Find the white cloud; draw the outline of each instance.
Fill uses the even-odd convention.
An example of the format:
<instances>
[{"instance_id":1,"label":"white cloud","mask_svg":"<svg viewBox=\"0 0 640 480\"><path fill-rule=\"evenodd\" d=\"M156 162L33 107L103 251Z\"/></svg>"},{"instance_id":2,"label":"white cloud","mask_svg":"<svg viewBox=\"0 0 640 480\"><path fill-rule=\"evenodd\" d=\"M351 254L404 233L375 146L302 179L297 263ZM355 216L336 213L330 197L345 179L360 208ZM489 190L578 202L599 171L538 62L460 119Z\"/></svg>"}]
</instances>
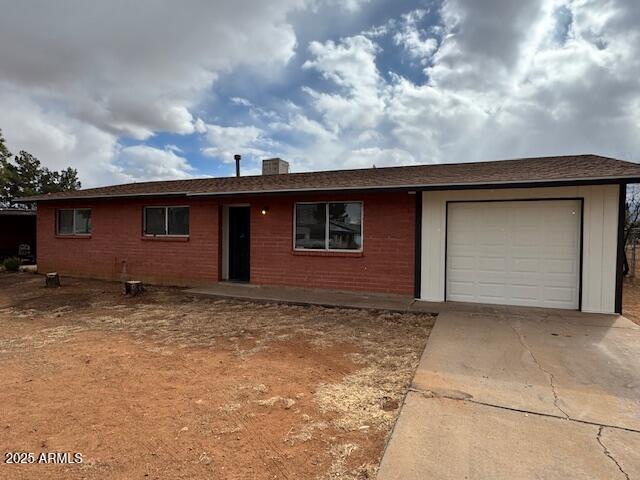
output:
<instances>
[{"instance_id":1,"label":"white cloud","mask_svg":"<svg viewBox=\"0 0 640 480\"><path fill-rule=\"evenodd\" d=\"M142 0L133 9L127 1L91 2L67 0L61 4L42 0L25 4L13 2L4 9L0 22L0 57L3 65L1 78L23 88L25 92L62 102L71 114L102 129L143 139L158 131L192 133L194 128L191 109L202 97L220 72L225 72L242 63L269 66L286 63L293 55L296 39L292 28L285 19L288 12L303 5L303 0L283 0L274 5L254 0L240 0L232 4L223 1L203 2L199 1L181 2Z\"/></svg>"},{"instance_id":2,"label":"white cloud","mask_svg":"<svg viewBox=\"0 0 640 480\"><path fill-rule=\"evenodd\" d=\"M362 152L379 152L392 158L404 155L405 162L450 162L590 152L627 158L640 156L640 139L638 132L640 96L640 4L627 0L529 0L518 2L495 0L480 3L473 0L445 0L440 11L442 24L431 28L432 36L417 27L425 12L416 11L364 34L344 39L337 43L312 44L311 51L315 58L305 65L316 70L339 87L339 92L310 90L312 105L323 120L324 127L336 133L334 153L342 155L347 166L364 164ZM392 72L388 81L381 76L376 65L380 51L375 42L385 34L411 53L412 58L427 59L424 82L420 83ZM439 44L425 43L436 36L441 39Z\"/></svg>"},{"instance_id":3,"label":"white cloud","mask_svg":"<svg viewBox=\"0 0 640 480\"><path fill-rule=\"evenodd\" d=\"M423 9L418 9L402 16L401 26L393 36L394 44L404 47L411 57L418 60L425 65L438 47L438 41L435 36L431 36L418 26L428 12Z\"/></svg>"},{"instance_id":4,"label":"white cloud","mask_svg":"<svg viewBox=\"0 0 640 480\"><path fill-rule=\"evenodd\" d=\"M353 37L346 38L337 44L331 40L324 43L313 41L308 48L315 59L306 61L302 68L313 68L319 71L323 75L346 89L367 88L375 88L378 83L378 72L374 61L378 47L369 39L361 34Z\"/></svg>"},{"instance_id":5,"label":"white cloud","mask_svg":"<svg viewBox=\"0 0 640 480\"><path fill-rule=\"evenodd\" d=\"M372 0L323 0L325 1L318 0L312 4L312 8L317 11L317 10L321 3L322 5L340 9L349 13L354 13L360 10L363 6Z\"/></svg>"},{"instance_id":6,"label":"white cloud","mask_svg":"<svg viewBox=\"0 0 640 480\"><path fill-rule=\"evenodd\" d=\"M16 153L20 150L25 150L35 155L45 165L52 169L57 170L72 166L77 167L84 187L94 186L98 183L104 184L121 182L125 179L113 162L118 147L116 137L93 126L82 122L59 111L46 109L34 101L8 88L0 88L0 108L3 134L11 151Z\"/></svg>"},{"instance_id":7,"label":"white cloud","mask_svg":"<svg viewBox=\"0 0 640 480\"><path fill-rule=\"evenodd\" d=\"M307 136L316 141L335 141L339 138L335 133L329 130L321 123L310 118L294 107L293 110L286 119L273 122L268 125L271 131L280 132L289 132L298 136L303 135Z\"/></svg>"},{"instance_id":8,"label":"white cloud","mask_svg":"<svg viewBox=\"0 0 640 480\"><path fill-rule=\"evenodd\" d=\"M231 101L235 104L247 107L251 107L253 106L252 102L251 102L245 98L239 97L233 97L232 96Z\"/></svg>"},{"instance_id":9,"label":"white cloud","mask_svg":"<svg viewBox=\"0 0 640 480\"><path fill-rule=\"evenodd\" d=\"M548 1L535 2L494 2L492 9L506 8L512 21L499 26L487 13L483 13L475 1L448 1L443 8L445 19L454 18L454 23L445 25L446 30L455 33L446 39L436 58L433 68L428 69L432 86L440 91L444 100L456 96L461 99L460 126L465 134L456 141L441 144L440 150L459 158L465 156L471 159L498 158L531 155L592 152L622 157L621 147L640 153L638 141L625 108L630 100L640 94L639 73L640 42L631 40L638 37L637 27L627 17L638 18L638 3L629 1ZM564 42L551 42L547 40L558 35L560 7L571 13ZM473 114L475 109L485 112L484 117ZM473 116L465 118L463 111Z\"/></svg>"},{"instance_id":10,"label":"white cloud","mask_svg":"<svg viewBox=\"0 0 640 480\"><path fill-rule=\"evenodd\" d=\"M208 156L220 158L224 162L230 163L234 162L233 158L234 154L240 154L256 156L256 157L268 155L266 148L273 143L264 135L264 131L254 126L226 127L212 124L207 125L207 139L210 146L204 149L203 153Z\"/></svg>"},{"instance_id":11,"label":"white cloud","mask_svg":"<svg viewBox=\"0 0 640 480\"><path fill-rule=\"evenodd\" d=\"M182 179L190 178L194 175L195 169L189 165L185 158L178 155L171 149L162 150L145 145L136 145L123 148L120 150L116 164L121 170L122 174L129 182L149 180L159 180Z\"/></svg>"},{"instance_id":12,"label":"white cloud","mask_svg":"<svg viewBox=\"0 0 640 480\"><path fill-rule=\"evenodd\" d=\"M0 121L8 139L24 148L30 147L44 162L65 157L64 163L78 168L82 180L88 185L110 182L119 175L113 165L118 137L124 135L143 141L159 131L181 134L202 133L207 130L202 120L194 118L193 111L210 93L210 89L219 75L246 64L265 74L286 64L294 53L297 38L286 15L304 6L307 0L280 0L274 3L255 0L239 0L234 2L190 0L186 2L141 0L133 6L126 0L98 1L66 0L54 3L44 0L32 2L3 2L0 22L0 94L14 98L14 103L0 102ZM82 141L90 135L100 138L93 148L87 148Z\"/></svg>"},{"instance_id":13,"label":"white cloud","mask_svg":"<svg viewBox=\"0 0 640 480\"><path fill-rule=\"evenodd\" d=\"M408 165L417 163L410 152L396 148L386 149L374 147L363 148L352 150L348 155L347 160L351 166L360 168L381 167Z\"/></svg>"},{"instance_id":14,"label":"white cloud","mask_svg":"<svg viewBox=\"0 0 640 480\"><path fill-rule=\"evenodd\" d=\"M338 44L330 40L324 43L312 42L308 48L315 59L305 62L303 68L317 70L325 78L330 80L343 90L339 93L323 93L309 88L305 89L312 98L315 107L324 117L329 129L335 131L343 129L367 127L371 128L375 126L383 112L384 104L380 90L383 87L375 61L378 47L372 40L363 35L358 35L341 40Z\"/></svg>"}]
</instances>

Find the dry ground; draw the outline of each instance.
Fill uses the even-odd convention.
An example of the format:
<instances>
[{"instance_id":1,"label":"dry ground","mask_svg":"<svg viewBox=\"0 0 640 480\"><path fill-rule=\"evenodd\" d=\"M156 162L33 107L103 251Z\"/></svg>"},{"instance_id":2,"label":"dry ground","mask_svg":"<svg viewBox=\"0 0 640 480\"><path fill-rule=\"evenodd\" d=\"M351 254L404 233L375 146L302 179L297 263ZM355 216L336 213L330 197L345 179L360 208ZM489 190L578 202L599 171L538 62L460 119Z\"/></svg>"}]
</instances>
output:
<instances>
[{"instance_id":1,"label":"dry ground","mask_svg":"<svg viewBox=\"0 0 640 480\"><path fill-rule=\"evenodd\" d=\"M623 301L623 315L627 318L639 325L640 325L640 278L637 277L633 278L624 278Z\"/></svg>"},{"instance_id":2,"label":"dry ground","mask_svg":"<svg viewBox=\"0 0 640 480\"><path fill-rule=\"evenodd\" d=\"M636 260L634 263L631 248L627 247L627 258L629 261L631 270L635 269L635 276L624 278L623 297L623 315L640 326L640 251L636 250Z\"/></svg>"},{"instance_id":3,"label":"dry ground","mask_svg":"<svg viewBox=\"0 0 640 480\"><path fill-rule=\"evenodd\" d=\"M176 289L151 287L139 298L123 297L120 284L64 278L62 289L44 289L44 279L36 274L0 274L0 452L81 452L85 462L75 465L0 465L0 478L143 479L195 478L265 479L368 478L373 475L433 323L431 316L264 304L193 297Z\"/></svg>"}]
</instances>

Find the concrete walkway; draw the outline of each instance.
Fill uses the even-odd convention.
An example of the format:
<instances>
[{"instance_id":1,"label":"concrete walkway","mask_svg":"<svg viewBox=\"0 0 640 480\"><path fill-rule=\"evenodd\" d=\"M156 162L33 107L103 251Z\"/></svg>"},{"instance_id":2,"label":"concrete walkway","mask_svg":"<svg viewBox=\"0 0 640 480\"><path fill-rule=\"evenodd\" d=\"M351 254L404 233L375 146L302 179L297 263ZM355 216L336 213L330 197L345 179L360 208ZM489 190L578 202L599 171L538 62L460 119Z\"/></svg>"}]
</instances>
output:
<instances>
[{"instance_id":1,"label":"concrete walkway","mask_svg":"<svg viewBox=\"0 0 640 480\"><path fill-rule=\"evenodd\" d=\"M414 299L408 296L361 293L334 290L302 288L279 286L263 286L246 283L228 282L219 282L203 288L187 289L187 293L223 298L230 298L261 302L270 302L352 308L382 309L406 312L413 309L417 311L428 311L429 305L417 305Z\"/></svg>"},{"instance_id":2,"label":"concrete walkway","mask_svg":"<svg viewBox=\"0 0 640 480\"><path fill-rule=\"evenodd\" d=\"M566 318L571 318L577 321L582 321L584 314L576 312L514 307L494 305L452 302L430 302L417 300L410 296L356 292L349 292L341 290L317 289L298 287L259 285L241 282L232 282L226 281L214 283L205 287L186 289L187 293L218 298L230 298L258 302L270 302L333 307L375 309L403 312L416 312L437 314L447 312L457 312L492 315L511 314L523 315L535 312L544 317L560 313ZM609 322L612 316L590 315L591 321L600 322Z\"/></svg>"},{"instance_id":3,"label":"concrete walkway","mask_svg":"<svg viewBox=\"0 0 640 480\"><path fill-rule=\"evenodd\" d=\"M492 312L450 311L440 315L432 332L399 418L383 458L378 476L379 480L402 479L629 479L640 478L640 327L622 317L536 309L500 308Z\"/></svg>"}]
</instances>

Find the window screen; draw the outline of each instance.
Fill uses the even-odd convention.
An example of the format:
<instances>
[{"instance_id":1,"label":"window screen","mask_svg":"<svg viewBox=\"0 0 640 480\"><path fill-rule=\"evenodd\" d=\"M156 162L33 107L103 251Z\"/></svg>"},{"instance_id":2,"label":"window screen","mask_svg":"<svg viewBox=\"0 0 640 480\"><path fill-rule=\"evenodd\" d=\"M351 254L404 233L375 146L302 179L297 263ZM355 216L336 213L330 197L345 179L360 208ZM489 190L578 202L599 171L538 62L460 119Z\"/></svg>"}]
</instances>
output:
<instances>
[{"instance_id":1,"label":"window screen","mask_svg":"<svg viewBox=\"0 0 640 480\"><path fill-rule=\"evenodd\" d=\"M329 249L350 250L358 250L362 248L361 223L361 210L362 204L358 202L352 202L348 203L329 203Z\"/></svg>"},{"instance_id":2,"label":"window screen","mask_svg":"<svg viewBox=\"0 0 640 480\"><path fill-rule=\"evenodd\" d=\"M74 232L77 234L89 234L91 231L91 209L75 209L75 225Z\"/></svg>"},{"instance_id":3,"label":"window screen","mask_svg":"<svg viewBox=\"0 0 640 480\"><path fill-rule=\"evenodd\" d=\"M73 228L74 218L74 210L70 209L68 210L58 210L57 233L60 235L72 235L74 232Z\"/></svg>"},{"instance_id":4,"label":"window screen","mask_svg":"<svg viewBox=\"0 0 640 480\"><path fill-rule=\"evenodd\" d=\"M326 204L321 203L315 204L296 204L296 220L295 247L301 249L326 249Z\"/></svg>"},{"instance_id":5,"label":"window screen","mask_svg":"<svg viewBox=\"0 0 640 480\"><path fill-rule=\"evenodd\" d=\"M168 235L189 235L189 207L168 207Z\"/></svg>"},{"instance_id":6,"label":"window screen","mask_svg":"<svg viewBox=\"0 0 640 480\"><path fill-rule=\"evenodd\" d=\"M166 209L163 207L147 207L145 210L145 226L144 233L147 235L166 235L166 222L165 217Z\"/></svg>"}]
</instances>

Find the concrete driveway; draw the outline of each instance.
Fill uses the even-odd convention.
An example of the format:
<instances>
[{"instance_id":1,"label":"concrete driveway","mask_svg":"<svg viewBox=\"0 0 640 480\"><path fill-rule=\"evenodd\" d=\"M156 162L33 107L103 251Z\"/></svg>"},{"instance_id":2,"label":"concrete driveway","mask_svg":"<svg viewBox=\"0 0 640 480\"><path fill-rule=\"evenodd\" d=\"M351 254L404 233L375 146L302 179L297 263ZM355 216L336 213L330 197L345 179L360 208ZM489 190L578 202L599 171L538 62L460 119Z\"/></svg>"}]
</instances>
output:
<instances>
[{"instance_id":1,"label":"concrete driveway","mask_svg":"<svg viewBox=\"0 0 640 480\"><path fill-rule=\"evenodd\" d=\"M538 309L482 307L458 312L450 311L440 315L433 330L381 464L378 480L401 479L640 479L640 327L622 317Z\"/></svg>"}]
</instances>

